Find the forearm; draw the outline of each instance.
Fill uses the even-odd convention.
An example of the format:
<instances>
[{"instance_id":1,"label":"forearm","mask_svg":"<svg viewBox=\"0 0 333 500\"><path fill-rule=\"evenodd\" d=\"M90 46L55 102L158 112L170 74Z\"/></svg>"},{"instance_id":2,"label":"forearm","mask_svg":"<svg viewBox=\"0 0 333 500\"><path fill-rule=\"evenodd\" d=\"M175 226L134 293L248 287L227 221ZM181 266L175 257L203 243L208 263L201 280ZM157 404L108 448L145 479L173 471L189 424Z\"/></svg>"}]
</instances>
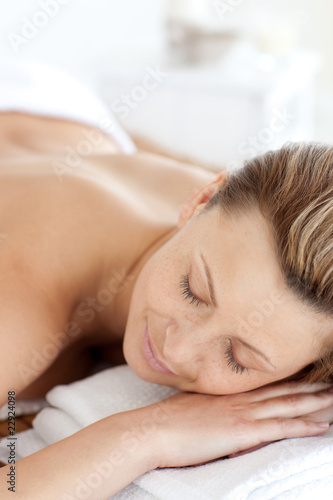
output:
<instances>
[{"instance_id":1,"label":"forearm","mask_svg":"<svg viewBox=\"0 0 333 500\"><path fill-rule=\"evenodd\" d=\"M153 468L149 436L141 437L133 423L134 422L132 412L124 412L104 419L89 426L71 436L45 448L17 462L15 473L16 480L15 493L15 499L34 500L72 500L83 497L89 500L104 500L117 492L144 473ZM11 472L8 465L0 470L0 497L4 500L13 498L13 492L8 490L9 485L7 473Z\"/></svg>"}]
</instances>

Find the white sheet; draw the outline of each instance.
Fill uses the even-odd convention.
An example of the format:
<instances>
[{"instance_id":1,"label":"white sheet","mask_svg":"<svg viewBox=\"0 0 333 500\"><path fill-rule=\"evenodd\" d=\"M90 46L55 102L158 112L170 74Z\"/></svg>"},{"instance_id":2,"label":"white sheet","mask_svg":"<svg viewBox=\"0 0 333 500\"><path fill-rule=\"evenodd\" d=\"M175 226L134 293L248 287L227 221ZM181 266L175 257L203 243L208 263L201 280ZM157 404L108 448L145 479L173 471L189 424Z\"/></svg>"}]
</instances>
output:
<instances>
[{"instance_id":1,"label":"white sheet","mask_svg":"<svg viewBox=\"0 0 333 500\"><path fill-rule=\"evenodd\" d=\"M137 151L133 142L129 136L119 124L112 112L92 91L73 78L56 68L30 61L6 59L0 59L0 112L7 112L12 111L56 118L61 118L87 124L100 129L109 136L117 143L124 154L132 154Z\"/></svg>"},{"instance_id":2,"label":"white sheet","mask_svg":"<svg viewBox=\"0 0 333 500\"><path fill-rule=\"evenodd\" d=\"M290 439L271 444L252 453L231 459L221 459L205 465L181 468L159 469L143 475L111 498L118 500L188 500L270 500L293 499L312 500L316 497L322 500L333 498L333 426L325 435L305 438ZM107 369L80 381L64 386L56 386L46 396L47 402L52 406L42 409L33 422L34 429L17 434L17 449L21 457L26 456L56 441L61 439L106 416L150 404L161 400L178 391L169 387L148 383L138 378L127 364ZM5 439L0 445L0 459L6 461L7 453Z\"/></svg>"}]
</instances>

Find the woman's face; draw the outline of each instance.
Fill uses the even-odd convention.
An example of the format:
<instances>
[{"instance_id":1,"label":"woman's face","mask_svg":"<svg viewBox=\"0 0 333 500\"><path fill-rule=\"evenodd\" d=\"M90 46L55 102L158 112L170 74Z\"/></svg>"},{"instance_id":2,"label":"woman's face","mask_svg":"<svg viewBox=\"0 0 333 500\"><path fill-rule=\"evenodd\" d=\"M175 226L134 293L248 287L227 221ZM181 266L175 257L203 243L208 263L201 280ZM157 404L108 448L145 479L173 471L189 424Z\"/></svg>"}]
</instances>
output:
<instances>
[{"instance_id":1,"label":"woman's face","mask_svg":"<svg viewBox=\"0 0 333 500\"><path fill-rule=\"evenodd\" d=\"M213 209L189 216L170 240L162 246L146 263L138 277L133 292L124 340L124 355L127 362L138 376L149 382L171 386L183 391L222 395L246 391L283 379L295 373L316 359L332 326L331 321L317 316L308 310L284 287L273 249L273 245L265 220L258 214L248 214L233 220L225 216L217 206ZM174 374L162 373L156 358ZM151 348L156 355L153 359Z\"/></svg>"}]
</instances>

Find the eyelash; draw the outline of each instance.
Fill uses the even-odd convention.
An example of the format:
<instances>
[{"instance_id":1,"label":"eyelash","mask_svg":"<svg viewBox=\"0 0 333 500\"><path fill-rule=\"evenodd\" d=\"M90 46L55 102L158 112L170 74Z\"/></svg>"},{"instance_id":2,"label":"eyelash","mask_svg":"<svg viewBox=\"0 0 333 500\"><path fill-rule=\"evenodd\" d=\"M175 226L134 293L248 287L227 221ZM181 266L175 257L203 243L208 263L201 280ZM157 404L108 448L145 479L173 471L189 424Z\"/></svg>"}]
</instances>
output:
<instances>
[{"instance_id":1,"label":"eyelash","mask_svg":"<svg viewBox=\"0 0 333 500\"><path fill-rule=\"evenodd\" d=\"M189 274L186 275L182 275L180 282L180 286L182 290L182 295L184 296L185 300L190 300L190 304L196 304L196 306L198 306L204 302L193 294L190 288L189 281Z\"/></svg>"},{"instance_id":2,"label":"eyelash","mask_svg":"<svg viewBox=\"0 0 333 500\"><path fill-rule=\"evenodd\" d=\"M246 370L248 373L248 369L236 362L235 358L234 358L232 346L230 345L227 349L225 354L225 358L228 360L227 364L231 369L231 370L236 372L238 374L243 374Z\"/></svg>"},{"instance_id":3,"label":"eyelash","mask_svg":"<svg viewBox=\"0 0 333 500\"><path fill-rule=\"evenodd\" d=\"M182 294L186 300L190 300L190 304L194 304L198 306L204 303L204 302L193 294L190 288L189 281L189 274L185 275L181 275L180 286L182 290ZM232 370L238 374L243 374L246 370L248 373L248 369L236 362L235 358L234 358L232 346L230 345L227 349L225 353L225 357L228 361L227 364Z\"/></svg>"}]
</instances>

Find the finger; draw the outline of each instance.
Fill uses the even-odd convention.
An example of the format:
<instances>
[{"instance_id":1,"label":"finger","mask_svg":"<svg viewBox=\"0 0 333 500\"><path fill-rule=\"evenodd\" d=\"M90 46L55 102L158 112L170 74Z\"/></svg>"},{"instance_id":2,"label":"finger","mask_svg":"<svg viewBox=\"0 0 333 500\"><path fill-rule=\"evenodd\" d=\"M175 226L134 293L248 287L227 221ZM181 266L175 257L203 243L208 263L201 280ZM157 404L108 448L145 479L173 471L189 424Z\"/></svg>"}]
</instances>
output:
<instances>
[{"instance_id":1,"label":"finger","mask_svg":"<svg viewBox=\"0 0 333 500\"><path fill-rule=\"evenodd\" d=\"M284 394L307 393L311 393L326 390L332 387L332 384L324 383L307 383L297 381L299 382L285 382L267 386L247 392L242 394L249 396L251 401L261 401L266 399L286 395Z\"/></svg>"},{"instance_id":2,"label":"finger","mask_svg":"<svg viewBox=\"0 0 333 500\"><path fill-rule=\"evenodd\" d=\"M305 420L295 419L273 418L275 419L268 419L254 422L248 439L252 441L252 443L247 442L247 448L252 445L255 446L259 443L262 443L276 441L283 439L312 436L323 434L327 431L329 427L328 422L314 422ZM239 451L243 451L240 447Z\"/></svg>"},{"instance_id":3,"label":"finger","mask_svg":"<svg viewBox=\"0 0 333 500\"><path fill-rule=\"evenodd\" d=\"M288 418L292 418L328 408L333 405L333 393L325 391L319 391L321 392L296 394L288 394L279 397L257 402L251 404L250 410L252 415L257 419L262 419L278 417Z\"/></svg>"},{"instance_id":4,"label":"finger","mask_svg":"<svg viewBox=\"0 0 333 500\"><path fill-rule=\"evenodd\" d=\"M333 405L329 407L322 410L321 410L297 417L295 418L304 418L308 420L315 421L328 421L331 425L333 422Z\"/></svg>"}]
</instances>

